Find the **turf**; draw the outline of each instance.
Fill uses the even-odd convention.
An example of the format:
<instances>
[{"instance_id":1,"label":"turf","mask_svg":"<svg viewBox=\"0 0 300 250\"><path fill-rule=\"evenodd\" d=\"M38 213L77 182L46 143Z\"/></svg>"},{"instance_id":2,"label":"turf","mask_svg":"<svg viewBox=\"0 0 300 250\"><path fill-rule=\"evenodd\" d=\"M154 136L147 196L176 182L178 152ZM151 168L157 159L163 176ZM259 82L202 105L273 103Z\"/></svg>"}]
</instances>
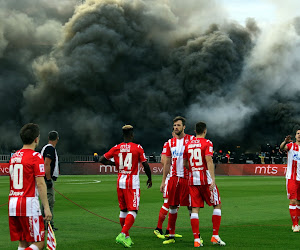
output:
<instances>
[{"instance_id":1,"label":"turf","mask_svg":"<svg viewBox=\"0 0 300 250\"><path fill-rule=\"evenodd\" d=\"M222 202L222 219L220 231L220 235L227 245L223 248L232 249L299 249L300 233L292 233L285 187L285 179L281 177L227 177L219 176L216 181L220 191ZM123 247L115 243L115 238L121 229L118 223L119 210L116 193L116 176L101 176L61 176L54 187L62 194L56 193L55 216L55 226L60 229L56 231L57 249L65 250L72 249L123 249ZM162 245L162 241L154 236L153 230L156 226L159 210L163 202L162 195L159 191L161 176L153 176L153 188L147 189L145 184L146 176L141 176L141 194L140 209L134 227L129 231L134 243L133 249L193 249L193 239L187 209L183 207L179 209L176 232L182 234L183 238L177 240L175 244L169 245ZM206 206L199 214L201 235L204 240L204 248L219 248L210 244L212 228L211 218L212 208ZM0 249L17 249L17 242L10 242L8 226L7 205L0 207ZM0 177L0 205L7 203L9 177ZM75 205L71 200L83 207Z\"/></svg>"}]
</instances>

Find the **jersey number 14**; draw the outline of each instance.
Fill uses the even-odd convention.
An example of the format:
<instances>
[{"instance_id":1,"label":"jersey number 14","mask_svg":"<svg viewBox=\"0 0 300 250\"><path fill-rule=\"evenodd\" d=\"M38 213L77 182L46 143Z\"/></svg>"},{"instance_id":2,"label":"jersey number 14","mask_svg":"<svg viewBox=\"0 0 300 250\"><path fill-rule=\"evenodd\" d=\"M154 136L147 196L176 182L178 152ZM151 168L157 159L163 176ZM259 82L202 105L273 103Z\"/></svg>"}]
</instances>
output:
<instances>
[{"instance_id":1,"label":"jersey number 14","mask_svg":"<svg viewBox=\"0 0 300 250\"><path fill-rule=\"evenodd\" d=\"M125 157L125 159L123 162L123 154L121 153L118 154L119 158L119 169L122 170L126 167L127 167L127 170L131 170L132 166L132 153L127 153Z\"/></svg>"}]
</instances>

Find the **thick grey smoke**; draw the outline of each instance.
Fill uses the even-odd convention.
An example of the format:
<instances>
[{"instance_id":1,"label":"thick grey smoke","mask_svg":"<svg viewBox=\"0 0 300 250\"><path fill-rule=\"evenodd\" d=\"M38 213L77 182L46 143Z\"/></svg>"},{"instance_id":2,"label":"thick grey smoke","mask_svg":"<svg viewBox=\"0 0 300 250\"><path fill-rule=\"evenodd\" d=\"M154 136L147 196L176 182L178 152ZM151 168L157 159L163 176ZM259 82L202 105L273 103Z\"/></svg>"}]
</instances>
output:
<instances>
[{"instance_id":1,"label":"thick grey smoke","mask_svg":"<svg viewBox=\"0 0 300 250\"><path fill-rule=\"evenodd\" d=\"M0 129L5 135L2 140L4 145L15 146L18 140L15 135L22 124L31 121L39 123L44 133L52 129L57 129L61 136L60 148L62 152L89 153L96 150L100 152L121 140L120 127L128 122L135 127L136 140L142 144L147 152L160 150L162 144L170 135L173 116L182 115L188 117L188 132L192 133L193 124L200 120L207 121L211 139L221 139L223 144L235 142L250 147L268 141L276 142L293 129L298 122L297 98L300 61L299 56L300 22L297 18L281 23L270 29L261 30L255 20L249 19L245 27L227 20L225 8L213 1L191 0L184 4L179 0L89 0L78 6L74 1L57 1L57 5L37 0L34 9L15 8L17 1L11 1L10 5L2 3L5 8L11 11L9 22L0 22L0 64L5 65L0 71L5 77L0 76L0 85L5 91L1 92L6 107L1 107L4 117ZM0 14L2 20L7 11ZM66 11L75 9L74 14ZM69 9L63 5L72 4Z\"/></svg>"}]
</instances>

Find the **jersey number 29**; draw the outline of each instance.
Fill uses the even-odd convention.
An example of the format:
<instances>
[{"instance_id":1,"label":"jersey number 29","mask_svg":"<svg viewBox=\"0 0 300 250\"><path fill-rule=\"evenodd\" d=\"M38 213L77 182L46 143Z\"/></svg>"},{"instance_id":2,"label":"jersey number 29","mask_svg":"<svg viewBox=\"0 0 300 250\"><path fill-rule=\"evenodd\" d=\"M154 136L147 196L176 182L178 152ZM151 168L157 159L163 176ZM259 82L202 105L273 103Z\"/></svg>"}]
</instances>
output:
<instances>
[{"instance_id":1,"label":"jersey number 29","mask_svg":"<svg viewBox=\"0 0 300 250\"><path fill-rule=\"evenodd\" d=\"M201 151L199 148L194 148L196 149L189 149L188 152L190 155L189 162L190 160L190 166L192 166L193 168L194 164L197 168L197 166L201 166L203 164L202 160ZM194 161L192 160L195 159Z\"/></svg>"}]
</instances>

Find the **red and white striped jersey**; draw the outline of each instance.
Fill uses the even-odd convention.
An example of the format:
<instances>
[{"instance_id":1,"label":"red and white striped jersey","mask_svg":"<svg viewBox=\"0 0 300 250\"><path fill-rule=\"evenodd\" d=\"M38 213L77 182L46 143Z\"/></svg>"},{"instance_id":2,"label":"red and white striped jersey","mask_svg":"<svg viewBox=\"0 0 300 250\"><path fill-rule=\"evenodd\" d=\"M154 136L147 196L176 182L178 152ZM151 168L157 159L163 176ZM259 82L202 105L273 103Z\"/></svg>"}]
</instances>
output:
<instances>
[{"instance_id":1,"label":"red and white striped jersey","mask_svg":"<svg viewBox=\"0 0 300 250\"><path fill-rule=\"evenodd\" d=\"M9 170L10 174L10 182L9 205L9 216L34 216L41 215L40 206L38 196L39 196L36 184L35 177L45 177L44 162L43 158L41 154L30 149L22 149L18 151L11 157Z\"/></svg>"},{"instance_id":2,"label":"red and white striped jersey","mask_svg":"<svg viewBox=\"0 0 300 250\"><path fill-rule=\"evenodd\" d=\"M300 181L300 154L299 149L300 151L300 147L298 144L294 143L290 143L286 145L288 149L287 156L287 162L286 179L288 179Z\"/></svg>"},{"instance_id":3,"label":"red and white striped jersey","mask_svg":"<svg viewBox=\"0 0 300 250\"><path fill-rule=\"evenodd\" d=\"M118 179L117 184L120 189L136 189L140 188L139 171L141 161L146 163L147 159L145 156L144 151L141 145L130 142L128 143L121 143L117 145L112 148L103 156L107 159L115 158L114 159L118 173Z\"/></svg>"},{"instance_id":4,"label":"red and white striped jersey","mask_svg":"<svg viewBox=\"0 0 300 250\"><path fill-rule=\"evenodd\" d=\"M185 148L184 155L183 153L183 158L188 160L189 166L189 185L204 185L211 184L212 182L211 176L207 166L207 164L205 156L213 156L213 145L211 141L204 138L194 138L194 139L188 142Z\"/></svg>"},{"instance_id":5,"label":"red and white striped jersey","mask_svg":"<svg viewBox=\"0 0 300 250\"><path fill-rule=\"evenodd\" d=\"M169 141L165 142L162 150L161 155L166 155L167 147L168 142Z\"/></svg>"},{"instance_id":6,"label":"red and white striped jersey","mask_svg":"<svg viewBox=\"0 0 300 250\"><path fill-rule=\"evenodd\" d=\"M194 138L194 136L192 135L188 135L186 134L183 138L179 139L174 137L174 138L169 139L166 148L166 156L172 158L171 172L171 176L175 176L188 178L188 172L186 168L184 168L183 163L183 154L185 147L185 146L188 142Z\"/></svg>"}]
</instances>

